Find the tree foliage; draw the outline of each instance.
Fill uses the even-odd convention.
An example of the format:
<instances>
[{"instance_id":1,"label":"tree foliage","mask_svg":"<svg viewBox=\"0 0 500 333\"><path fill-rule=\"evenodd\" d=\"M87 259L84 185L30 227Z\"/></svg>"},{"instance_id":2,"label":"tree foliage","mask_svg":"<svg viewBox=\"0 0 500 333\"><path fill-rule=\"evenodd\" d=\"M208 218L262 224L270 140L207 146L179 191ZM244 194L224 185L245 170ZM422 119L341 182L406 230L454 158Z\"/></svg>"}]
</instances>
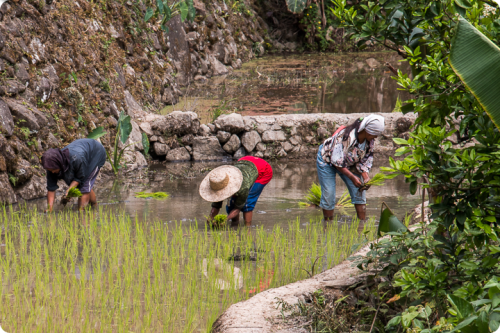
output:
<instances>
[{"instance_id":1,"label":"tree foliage","mask_svg":"<svg viewBox=\"0 0 500 333\"><path fill-rule=\"evenodd\" d=\"M411 66L411 75L398 70L394 77L401 89L413 95L401 108L404 113L415 112L418 116L409 139L394 139L401 146L397 151L397 156L405 156L403 161L390 160L390 167L383 170L404 175L414 190L419 183L429 193L433 222L412 232L391 233L393 239L372 246L372 252L360 267L365 267L370 262L379 262L407 307L403 313L392 320L387 327L387 331L397 331L401 327L420 332L454 331L469 332L487 332L498 329L500 318L496 291L497 285L500 231L497 222L500 217L500 133L468 84L463 83L450 64L450 54L460 19L466 20L494 44L498 45L500 40L500 26L499 13L494 2L458 0L418 1L384 0L373 2L334 0L335 5L330 9L341 21L347 35L354 39L360 48L378 44L396 52ZM476 49L477 59L470 58L468 66L475 67L481 58ZM497 89L499 77L489 83L492 89Z\"/></svg>"}]
</instances>

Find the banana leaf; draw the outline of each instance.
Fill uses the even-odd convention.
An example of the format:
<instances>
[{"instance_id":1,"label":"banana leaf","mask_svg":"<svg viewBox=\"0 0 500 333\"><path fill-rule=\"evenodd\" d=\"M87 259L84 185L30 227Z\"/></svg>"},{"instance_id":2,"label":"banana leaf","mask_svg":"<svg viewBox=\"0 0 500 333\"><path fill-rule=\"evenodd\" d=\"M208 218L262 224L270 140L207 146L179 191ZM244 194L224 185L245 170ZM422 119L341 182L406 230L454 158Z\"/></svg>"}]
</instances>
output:
<instances>
[{"instance_id":1,"label":"banana leaf","mask_svg":"<svg viewBox=\"0 0 500 333\"><path fill-rule=\"evenodd\" d=\"M449 59L450 65L465 85L473 94L497 127L500 128L500 48L468 22L464 19L460 18L455 35L452 41L452 45Z\"/></svg>"},{"instance_id":2,"label":"banana leaf","mask_svg":"<svg viewBox=\"0 0 500 333\"><path fill-rule=\"evenodd\" d=\"M385 232L389 232L406 231L407 230L406 226L396 217L384 201L381 208L381 214L377 234L380 238L382 236L382 232L387 233ZM384 210L384 206L386 207Z\"/></svg>"}]
</instances>

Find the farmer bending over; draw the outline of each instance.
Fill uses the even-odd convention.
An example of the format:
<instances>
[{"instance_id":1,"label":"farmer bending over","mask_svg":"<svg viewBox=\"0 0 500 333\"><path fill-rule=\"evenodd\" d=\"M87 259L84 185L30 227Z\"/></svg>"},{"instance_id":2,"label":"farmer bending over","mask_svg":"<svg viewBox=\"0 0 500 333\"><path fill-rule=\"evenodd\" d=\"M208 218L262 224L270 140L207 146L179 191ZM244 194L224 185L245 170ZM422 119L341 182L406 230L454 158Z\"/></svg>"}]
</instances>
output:
<instances>
[{"instance_id":1,"label":"farmer bending over","mask_svg":"<svg viewBox=\"0 0 500 333\"><path fill-rule=\"evenodd\" d=\"M232 220L232 226L237 226L239 222L239 214L242 210L244 220L246 226L251 226L252 218L252 213L259 197L266 184L271 181L273 174L272 167L264 160L256 157L248 156L239 159L234 166L225 165L212 170L205 178L200 185L199 191L202 198L212 203L210 218L213 219L219 212L224 200L230 198L226 207L228 215L228 220Z\"/></svg>"},{"instance_id":2,"label":"farmer bending over","mask_svg":"<svg viewBox=\"0 0 500 333\"><path fill-rule=\"evenodd\" d=\"M91 139L78 139L62 149L50 149L45 152L42 157L42 162L43 168L47 170L47 193L48 212L52 211L55 198L55 191L59 188L57 184L59 179L63 179L69 187L65 194L67 195L70 188L77 187L83 195L78 200L79 209L83 209L90 202L92 206L97 204L96 196L93 190L94 184L100 169L104 164L106 160L106 151L102 144L95 140Z\"/></svg>"},{"instance_id":3,"label":"farmer bending over","mask_svg":"<svg viewBox=\"0 0 500 333\"><path fill-rule=\"evenodd\" d=\"M321 197L320 206L323 210L324 221L333 220L336 190L336 176L339 175L346 185L350 193L351 201L355 206L358 218L361 220L366 220L366 190L358 191L370 179L368 174L372 166L373 162L374 139L382 133L384 129L384 117L377 115L371 115L367 117L358 119L353 123L348 126L342 126L335 132L333 136L325 140L323 144L319 147L316 163L318 176L321 187Z\"/></svg>"}]
</instances>

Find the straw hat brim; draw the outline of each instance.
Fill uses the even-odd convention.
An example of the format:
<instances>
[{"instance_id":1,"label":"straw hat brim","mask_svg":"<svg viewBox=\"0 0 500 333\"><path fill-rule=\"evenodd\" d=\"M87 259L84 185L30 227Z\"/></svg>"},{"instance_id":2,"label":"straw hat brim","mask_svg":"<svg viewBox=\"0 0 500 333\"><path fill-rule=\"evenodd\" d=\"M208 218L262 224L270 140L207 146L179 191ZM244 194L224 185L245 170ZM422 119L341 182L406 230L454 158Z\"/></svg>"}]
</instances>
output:
<instances>
[{"instance_id":1,"label":"straw hat brim","mask_svg":"<svg viewBox=\"0 0 500 333\"><path fill-rule=\"evenodd\" d=\"M219 202L224 200L230 197L240 190L243 180L243 176L240 170L233 166L225 165L214 169L204 178L200 185L199 190L200 196L205 200L211 202ZM227 185L222 190L215 191L211 188L209 179L211 174L215 172L221 172L221 171L225 172L229 176L229 181Z\"/></svg>"}]
</instances>

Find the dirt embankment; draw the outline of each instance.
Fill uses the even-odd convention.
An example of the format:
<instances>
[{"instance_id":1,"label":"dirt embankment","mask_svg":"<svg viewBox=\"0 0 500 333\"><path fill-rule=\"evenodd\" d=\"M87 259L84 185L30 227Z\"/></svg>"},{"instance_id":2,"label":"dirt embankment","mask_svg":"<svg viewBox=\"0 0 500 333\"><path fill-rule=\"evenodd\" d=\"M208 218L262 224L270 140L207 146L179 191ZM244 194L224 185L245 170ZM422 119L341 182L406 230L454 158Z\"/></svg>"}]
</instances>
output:
<instances>
[{"instance_id":1,"label":"dirt embankment","mask_svg":"<svg viewBox=\"0 0 500 333\"><path fill-rule=\"evenodd\" d=\"M182 94L181 87L209 77L228 73L253 57L262 54L277 42L267 35L272 29L258 13L259 7L251 1L239 1L231 8L223 1L195 1L196 17L194 23L182 23L178 16L170 21L168 34L161 30L155 20L146 24L143 20L146 7L143 1L31 0L11 0L0 6L0 189L0 202L14 203L21 199L31 199L41 196L45 190L44 175L39 159L43 151L52 147L61 147L78 138L86 137L89 132L98 126L103 126L109 134L100 139L107 148L111 145L119 113L123 110L134 119L157 112L167 105L175 104ZM298 47L296 43L282 39L281 50L292 50ZM142 158L137 155L129 157L132 161Z\"/></svg>"}]
</instances>

